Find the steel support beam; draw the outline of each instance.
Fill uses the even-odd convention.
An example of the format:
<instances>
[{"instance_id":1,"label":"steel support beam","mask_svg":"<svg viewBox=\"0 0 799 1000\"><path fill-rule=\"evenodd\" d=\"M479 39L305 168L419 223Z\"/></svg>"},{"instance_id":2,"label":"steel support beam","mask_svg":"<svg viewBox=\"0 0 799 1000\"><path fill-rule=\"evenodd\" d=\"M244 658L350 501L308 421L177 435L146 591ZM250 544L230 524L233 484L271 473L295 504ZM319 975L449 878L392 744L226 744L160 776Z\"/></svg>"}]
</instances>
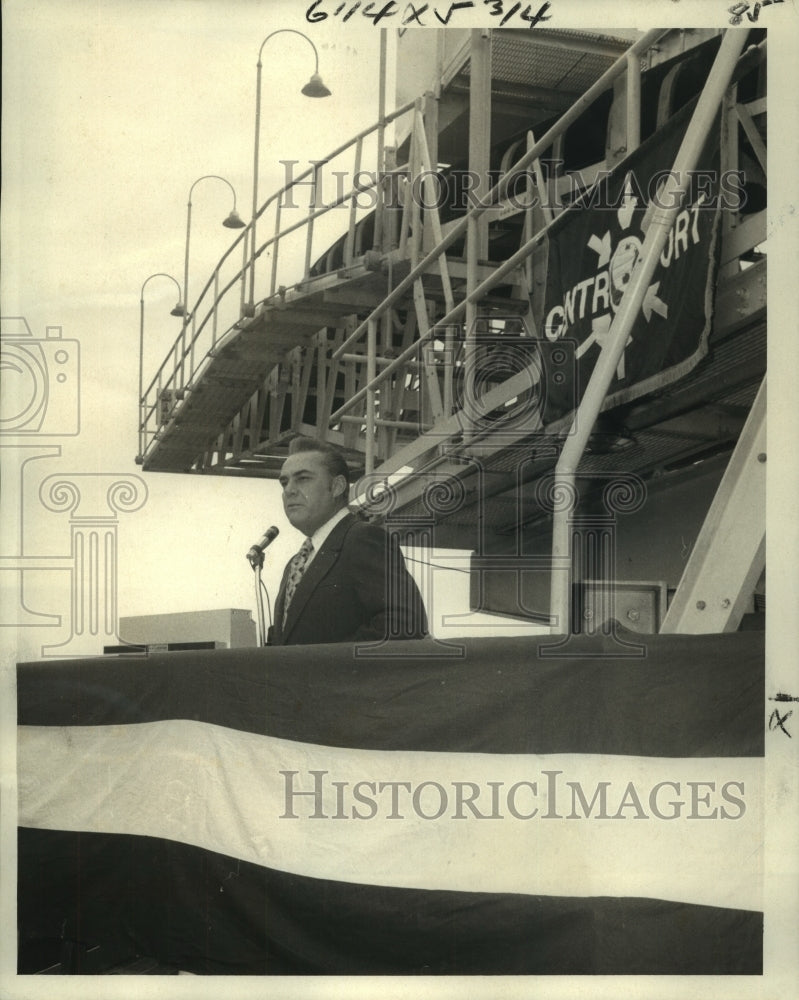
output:
<instances>
[{"instance_id":1,"label":"steel support beam","mask_svg":"<svg viewBox=\"0 0 799 1000\"><path fill-rule=\"evenodd\" d=\"M661 633L700 634L726 632L737 630L755 585L765 566L766 416L766 385L764 380L696 541L661 628Z\"/></svg>"},{"instance_id":2,"label":"steel support beam","mask_svg":"<svg viewBox=\"0 0 799 1000\"><path fill-rule=\"evenodd\" d=\"M572 434L568 435L556 467L554 488L560 496L573 496L577 469L631 331L639 312L668 234L680 209L690 181L689 176L706 141L707 134L728 87L746 39L745 33L727 30L718 53L683 139L664 189L662 203L673 208L649 210L644 221L646 235L641 251L641 262L634 271L575 417ZM564 571L552 573L550 609L555 631L564 634L571 632L571 603L572 589L571 572ZM553 513L552 566L569 564L571 549L571 506L563 502Z\"/></svg>"}]
</instances>

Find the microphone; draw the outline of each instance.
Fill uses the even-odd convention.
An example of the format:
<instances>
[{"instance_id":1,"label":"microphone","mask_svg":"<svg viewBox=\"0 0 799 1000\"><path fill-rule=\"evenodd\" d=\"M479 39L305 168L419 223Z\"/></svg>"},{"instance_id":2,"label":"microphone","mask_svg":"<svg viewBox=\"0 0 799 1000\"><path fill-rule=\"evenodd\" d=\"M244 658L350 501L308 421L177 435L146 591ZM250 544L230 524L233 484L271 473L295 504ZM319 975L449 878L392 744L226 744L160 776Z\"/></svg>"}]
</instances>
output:
<instances>
[{"instance_id":1,"label":"microphone","mask_svg":"<svg viewBox=\"0 0 799 1000\"><path fill-rule=\"evenodd\" d=\"M260 541L252 546L245 555L253 568L258 564L262 564L264 550L272 543L279 533L279 529L273 525L267 529Z\"/></svg>"}]
</instances>

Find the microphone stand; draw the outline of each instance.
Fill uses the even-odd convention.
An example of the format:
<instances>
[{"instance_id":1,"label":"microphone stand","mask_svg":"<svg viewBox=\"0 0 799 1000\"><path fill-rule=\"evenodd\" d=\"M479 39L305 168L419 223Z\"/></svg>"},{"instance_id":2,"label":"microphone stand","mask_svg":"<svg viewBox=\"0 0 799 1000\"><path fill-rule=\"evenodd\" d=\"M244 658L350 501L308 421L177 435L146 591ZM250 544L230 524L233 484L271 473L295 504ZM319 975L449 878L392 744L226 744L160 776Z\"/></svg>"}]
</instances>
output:
<instances>
[{"instance_id":1,"label":"microphone stand","mask_svg":"<svg viewBox=\"0 0 799 1000\"><path fill-rule=\"evenodd\" d=\"M266 644L267 633L263 602L263 593L265 589L262 584L261 577L261 572L264 562L264 551L279 534L279 529L273 524L265 533L260 542L250 548L245 555L254 572L256 600L256 606L258 618L259 644L262 648ZM270 603L270 625L271 623L271 601ZM267 592L267 601L269 596Z\"/></svg>"},{"instance_id":2,"label":"microphone stand","mask_svg":"<svg viewBox=\"0 0 799 1000\"><path fill-rule=\"evenodd\" d=\"M264 551L259 551L257 556L248 554L247 558L253 568L254 577L258 633L258 643L259 647L263 647L266 642L266 633L265 616L263 600L263 592L261 580L261 573L264 561Z\"/></svg>"}]
</instances>

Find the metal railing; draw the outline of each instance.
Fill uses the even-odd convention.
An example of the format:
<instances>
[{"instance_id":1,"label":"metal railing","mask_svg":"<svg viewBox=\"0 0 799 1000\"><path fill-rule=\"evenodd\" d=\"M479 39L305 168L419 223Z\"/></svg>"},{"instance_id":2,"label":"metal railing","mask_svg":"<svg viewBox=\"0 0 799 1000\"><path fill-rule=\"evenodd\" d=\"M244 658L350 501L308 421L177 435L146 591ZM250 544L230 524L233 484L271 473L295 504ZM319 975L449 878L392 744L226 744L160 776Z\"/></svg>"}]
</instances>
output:
<instances>
[{"instance_id":1,"label":"metal railing","mask_svg":"<svg viewBox=\"0 0 799 1000\"><path fill-rule=\"evenodd\" d=\"M359 215L358 196L375 188L373 248L383 253L395 246L411 269L347 335L342 334L330 354L330 362L362 367L364 377L349 379L345 403L322 418L323 429L358 424L365 443L366 472L372 472L376 461L375 442L379 428L406 425L379 412L376 393L397 371L411 369L422 345L456 323L516 270L525 266L556 220L544 211L542 225L533 233L531 215L526 209L520 248L478 281L476 220L504 203L514 182L531 171L541 186L540 158L606 89L623 74L628 74L626 127L628 155L640 141L641 90L640 57L669 30L663 29L646 33L605 72L538 141L530 137L525 153L505 171L486 196L443 230L434 198L425 198L425 217L418 199L411 196L414 183L431 184L437 165L431 162L426 140L423 99L407 105L356 135L268 198L257 213L256 222L273 212L274 233L247 259L248 226L223 256L191 311L191 338L176 341L141 400L141 455L156 441L159 429L179 405L181 396L200 377L218 342L220 307L234 287L239 286L238 317L224 330L235 330L256 313L255 280L257 261L266 254L272 256L266 304L311 279L314 238L319 236L317 221L333 210L348 205L347 224L340 263L347 269L364 248L358 245ZM659 210L648 214L641 262L620 305L573 421L577 430L566 441L555 470L555 489L568 493L641 301L677 209L670 214ZM673 176L688 177L711 122L734 80L763 56L765 42L740 58L746 33L727 31L671 172L669 192L661 201L679 205L682 188ZM408 164L387 171L383 162L370 184L355 183L327 205L318 198L324 171L335 158L351 151L355 179L363 162L365 140L375 134L382 151L386 124L412 112ZM422 277L434 272L440 280L445 302L444 316L430 326L420 316L417 340L394 358L378 356L377 323L409 293L418 292ZM560 631L570 630L570 572L552 573L551 613ZM304 231L305 244L293 247L303 261L302 277L291 286L279 286L279 250L285 260L288 237ZM458 240L466 238L467 287L465 296L455 303L446 254ZM569 509L565 506L553 515L552 566L569 563ZM445 426L462 429L451 409L453 370L445 372L444 407L438 406L435 441L439 443ZM284 226L281 211L287 195L303 185L309 193L306 215ZM765 149L750 119L732 100L726 110L729 120L737 114L765 170ZM383 197L388 183L400 192L401 222L387 228ZM222 285L221 271L243 240L242 266ZM400 451L381 467L388 475L407 460ZM470 353L466 351L458 376L469 382ZM541 371L537 363L521 375L536 379ZM425 253L423 237L425 230L435 245ZM591 198L591 184L575 199ZM416 381L421 396L425 379L425 372ZM416 442L416 455L424 454L423 442ZM491 433L483 429L473 440ZM206 302L207 312L197 320ZM432 394L429 376L426 391Z\"/></svg>"},{"instance_id":2,"label":"metal railing","mask_svg":"<svg viewBox=\"0 0 799 1000\"><path fill-rule=\"evenodd\" d=\"M139 462L143 460L160 436L161 429L177 411L186 394L199 381L214 352L228 332L241 329L244 322L255 316L258 307L278 298L309 280L314 262L314 246L328 248L340 234L340 227L332 226L329 232L319 232L318 221L335 210L347 209L343 265L350 266L357 255L371 249L381 250L385 235L383 221L385 205L384 191L390 176L381 162L372 173L362 169L367 140L375 139L376 155L385 149L385 128L419 108L418 102L409 102L362 130L296 176L266 199L256 214L221 257L196 300L181 331L139 399ZM256 273L258 260L271 256L267 293L256 302ZM272 219L271 235L252 252L250 246L253 224ZM375 216L374 235L371 248L361 246L360 222L374 210ZM284 211L288 207L304 212L286 225ZM322 198L327 177L327 187L336 186L336 195L330 202ZM341 177L351 176L353 185L341 192ZM306 191L308 205L301 205L300 190ZM350 165L340 162L349 152L352 156ZM234 264L239 247L242 254L240 266ZM368 205L362 205L363 196L369 196Z\"/></svg>"},{"instance_id":3,"label":"metal railing","mask_svg":"<svg viewBox=\"0 0 799 1000\"><path fill-rule=\"evenodd\" d=\"M483 198L463 215L422 259L414 264L409 272L333 353L334 359L352 349L368 330L370 323L377 320L411 290L414 282L431 269L440 265L450 247L468 232L469 227L490 209L499 205L507 196L512 184L532 166L540 157L616 79L631 69L638 73L638 57L660 39L668 29L657 29L647 33L616 61L500 179ZM529 257L548 231L550 222L533 235L515 254L496 268L488 278L471 288L460 302L451 306L443 318L420 339L429 339L437 330L461 319L468 307L483 298ZM418 352L418 340L377 375L374 381L361 389L331 416L331 424L354 408L375 388ZM467 260L475 257L467 250Z\"/></svg>"},{"instance_id":4,"label":"metal railing","mask_svg":"<svg viewBox=\"0 0 799 1000\"><path fill-rule=\"evenodd\" d=\"M258 305L283 297L310 277L317 220L334 210L350 204L342 265L350 266L358 249L358 196L375 188L375 217L373 249L382 250L397 242L401 254L410 260L412 269L332 353L334 363L368 337L369 325L384 316L412 287L421 276L434 270L441 275L447 312L434 326L420 331L419 339L349 397L344 405L328 416L328 428L352 418L353 409L374 410L365 398L410 361L421 345L440 330L452 325L520 265L525 263L548 231L552 218L486 280L478 284L471 267L465 298L455 304L447 270L447 252L461 237L472 242L474 224L483 214L500 205L517 179L538 163L539 159L617 78L627 72L637 79L629 88L629 121L640 119L640 57L669 30L659 29L646 33L596 81L524 155L508 169L483 198L443 232L435 206L428 216L435 247L422 256L422 225L420 204L412 195L416 182L431 185L437 165L431 163L424 128L424 100L418 98L370 125L276 191L261 206L254 220L256 224L272 213L274 233L252 253L248 251L253 224L252 220L221 258L199 296L183 329L140 399L140 458L152 448L166 419L175 414L186 392L199 380L220 339L218 332L241 329L242 321L254 316ZM375 134L378 151L384 148L385 126L413 112L408 163L385 171L383 163L370 184L355 184L328 204L318 205L317 195L322 185L322 171L349 150L353 150L353 178L361 168L365 140ZM291 262L296 271L297 255L304 260L302 276L290 284L278 284L281 243L305 229L305 248L295 244ZM309 193L307 214L285 227L281 215L288 196L303 186ZM385 232L384 196L388 185L393 184L394 203L403 208L398 232ZM267 295L256 304L256 264L263 255L272 257ZM242 245L242 266L229 277L221 275L238 245ZM240 294L237 311L230 310L230 291L238 285ZM366 437L374 436L374 426L366 426ZM451 397L451 372L445 395ZM477 256L467 248L467 261Z\"/></svg>"},{"instance_id":5,"label":"metal railing","mask_svg":"<svg viewBox=\"0 0 799 1000\"><path fill-rule=\"evenodd\" d=\"M554 488L563 499L574 495L577 469L635 320L640 310L669 232L681 208L690 183L690 177L731 80L746 39L745 32L726 31L720 49L694 111L661 195L660 207L650 212L642 225L645 235L638 266L634 269L573 420L573 432L567 436L554 471ZM571 631L571 572L564 571L551 573L550 613L554 631L564 633ZM571 559L571 504L563 502L554 508L552 551L553 566Z\"/></svg>"},{"instance_id":6,"label":"metal railing","mask_svg":"<svg viewBox=\"0 0 799 1000\"><path fill-rule=\"evenodd\" d=\"M334 424L361 404L377 387L417 356L420 344L462 319L469 308L479 302L527 261L547 235L556 218L545 213L543 226L522 243L518 251L494 268L489 276L479 283L474 278L468 283L466 296L454 305L446 287L446 252L458 240L467 235L467 261L475 264L477 253L468 244L470 226L484 214L502 205L515 181L532 167L539 174L538 161L594 101L604 91L618 78L627 74L627 154L640 143L641 91L640 74L640 56L672 29L657 29L647 33L629 48L559 119L540 139L529 144L526 153L506 171L483 199L453 224L447 227L447 231L421 259L414 259L413 247L409 255L412 265L409 272L332 353L334 361L353 349L368 333L369 327L411 291L415 282L433 269L440 269L445 283L445 299L448 309L444 316L426 331L420 331L419 339L395 358L330 416L329 425ZM739 74L762 57L765 43L761 43L744 56L744 65L738 67ZM593 190L590 184L575 201L590 199ZM422 154L417 160L418 171L424 172L429 169ZM424 143L424 130L417 125L415 132L420 143ZM733 106L731 112L741 114L740 106Z\"/></svg>"},{"instance_id":7,"label":"metal railing","mask_svg":"<svg viewBox=\"0 0 799 1000\"><path fill-rule=\"evenodd\" d=\"M575 433L568 435L555 470L554 488L563 496L572 493L576 471L620 357L673 221L678 213L702 144L733 79L762 57L766 43L762 42L741 59L745 33L727 31L678 153L661 201L675 208L651 212L644 224L646 233L640 263L617 312L604 346L573 419ZM411 254L412 267L406 276L333 352L333 359L352 351L367 332L370 353L373 349L375 325L382 315L408 293L421 276L437 266L446 274L446 250L466 232L468 261L476 262L475 220L506 197L512 181L535 162L613 80L627 72L634 81L627 88L628 153L640 138L640 66L638 57L665 32L649 32L629 49L506 173L479 204L470 209L420 261ZM374 397L378 387L418 355L420 344L460 319L519 266L525 263L556 220L550 219L485 279L478 283L471 268L465 297L456 304L451 304L443 318L427 330L420 329L418 339L379 372L370 364L368 381L330 416L330 425L351 418L347 415L365 401L365 440L373 439L376 429ZM571 573L566 570L552 573L551 613L555 631L570 631ZM552 566L566 567L570 558L569 505L557 507L553 519ZM735 101L727 112L740 118L761 164L765 165L765 149ZM384 468L387 474L406 462L406 457L399 453ZM446 420L436 428L435 440L440 443ZM464 378L468 381L470 352L466 352ZM526 374L535 379L541 369L533 365ZM369 459L374 454L367 452L367 472L371 472ZM581 197L591 196L590 186Z\"/></svg>"}]
</instances>

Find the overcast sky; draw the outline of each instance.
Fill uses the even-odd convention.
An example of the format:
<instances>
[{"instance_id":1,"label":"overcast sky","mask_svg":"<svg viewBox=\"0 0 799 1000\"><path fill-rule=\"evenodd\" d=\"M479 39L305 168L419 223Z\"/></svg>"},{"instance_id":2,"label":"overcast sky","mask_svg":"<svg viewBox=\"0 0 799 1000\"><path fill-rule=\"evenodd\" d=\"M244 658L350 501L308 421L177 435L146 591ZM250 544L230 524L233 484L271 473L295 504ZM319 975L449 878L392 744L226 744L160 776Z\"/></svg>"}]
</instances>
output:
<instances>
[{"instance_id":1,"label":"overcast sky","mask_svg":"<svg viewBox=\"0 0 799 1000\"><path fill-rule=\"evenodd\" d=\"M52 0L3 3L3 239L2 316L24 316L35 338L44 338L47 326L61 326L63 338L80 341L80 434L45 440L61 446L61 457L43 458L28 467L30 483L23 489L25 555L58 556L70 553L68 514L44 510L36 490L43 473L143 474L136 464L140 294L143 281L158 271L173 275L182 285L188 193L194 181L207 174L221 175L233 185L242 218L250 218L256 67L260 44L270 32L289 26L312 34L320 56L320 72L334 95L322 101L304 98L299 91L314 69L313 50L303 39L289 33L269 40L263 52L260 201L284 182L280 160L318 159L377 118L377 64L379 33L365 19L328 31L305 22L303 4L205 0ZM300 542L284 520L275 483L144 473L148 497L139 511L119 514L119 614L254 606L252 574L243 554L270 523L284 530L270 552L265 579L273 576ZM235 233L220 226L232 207L232 192L221 181L209 180L195 187L192 197L190 297L197 294ZM173 283L155 278L145 289L145 385L181 328L169 314L177 296ZM59 614L66 573L26 573L26 603L39 612ZM16 453L5 449L6 474Z\"/></svg>"}]
</instances>

